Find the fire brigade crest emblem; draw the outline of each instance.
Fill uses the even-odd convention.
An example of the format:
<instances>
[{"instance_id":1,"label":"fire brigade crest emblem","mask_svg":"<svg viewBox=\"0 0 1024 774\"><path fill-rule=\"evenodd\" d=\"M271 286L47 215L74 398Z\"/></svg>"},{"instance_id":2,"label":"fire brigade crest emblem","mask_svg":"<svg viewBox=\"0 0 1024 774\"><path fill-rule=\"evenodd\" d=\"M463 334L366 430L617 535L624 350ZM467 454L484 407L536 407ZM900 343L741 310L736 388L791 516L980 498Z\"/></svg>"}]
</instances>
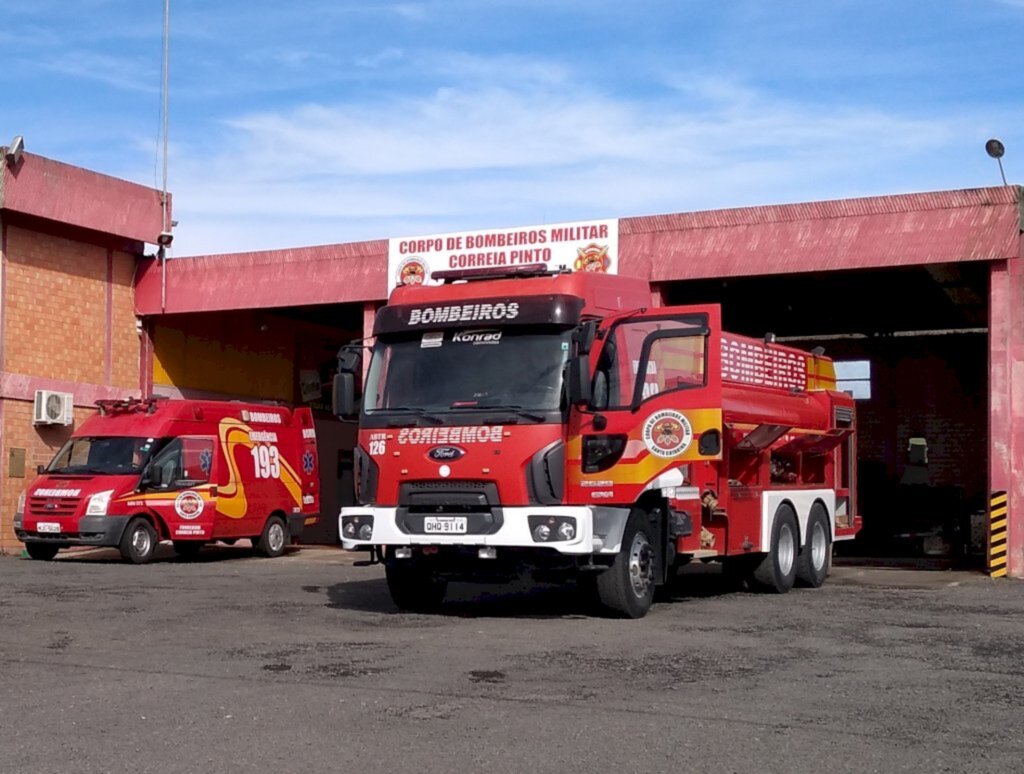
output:
<instances>
[{"instance_id":1,"label":"fire brigade crest emblem","mask_svg":"<svg viewBox=\"0 0 1024 774\"><path fill-rule=\"evenodd\" d=\"M423 285L430 276L425 263L419 256L413 256L403 261L399 267L396 279L397 284L401 286L410 285Z\"/></svg>"},{"instance_id":2,"label":"fire brigade crest emblem","mask_svg":"<svg viewBox=\"0 0 1024 774\"><path fill-rule=\"evenodd\" d=\"M610 270L611 264L611 259L608 254L609 247L591 243L585 247L577 248L577 257L574 263L574 270L578 271L606 273Z\"/></svg>"},{"instance_id":3,"label":"fire brigade crest emblem","mask_svg":"<svg viewBox=\"0 0 1024 774\"><path fill-rule=\"evenodd\" d=\"M174 506L176 512L182 519L191 520L198 518L202 513L204 509L204 502L200 494L194 491L187 490L180 493L175 500Z\"/></svg>"},{"instance_id":4,"label":"fire brigade crest emblem","mask_svg":"<svg viewBox=\"0 0 1024 774\"><path fill-rule=\"evenodd\" d=\"M642 436L645 445L650 452L656 456L664 458L676 457L684 452L689 446L692 441L692 428L688 419L682 413L672 410L661 410L651 415L643 425Z\"/></svg>"}]
</instances>

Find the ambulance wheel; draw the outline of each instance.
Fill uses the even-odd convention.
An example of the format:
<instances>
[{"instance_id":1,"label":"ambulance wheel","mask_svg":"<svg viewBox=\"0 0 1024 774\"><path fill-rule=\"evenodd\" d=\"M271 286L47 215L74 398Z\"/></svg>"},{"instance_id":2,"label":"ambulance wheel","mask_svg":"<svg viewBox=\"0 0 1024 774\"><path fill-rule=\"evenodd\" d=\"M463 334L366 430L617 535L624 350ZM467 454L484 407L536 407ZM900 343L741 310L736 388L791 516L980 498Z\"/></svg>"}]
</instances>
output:
<instances>
[{"instance_id":1,"label":"ambulance wheel","mask_svg":"<svg viewBox=\"0 0 1024 774\"><path fill-rule=\"evenodd\" d=\"M611 614L620 617L637 619L646 615L654 601L656 570L656 552L645 514L635 510L629 517L624 531L621 550L609 568L596 577L597 596L602 606Z\"/></svg>"},{"instance_id":2,"label":"ambulance wheel","mask_svg":"<svg viewBox=\"0 0 1024 774\"><path fill-rule=\"evenodd\" d=\"M199 553L204 544L200 541L173 541L173 548L176 554L183 559L194 559Z\"/></svg>"},{"instance_id":3,"label":"ambulance wheel","mask_svg":"<svg viewBox=\"0 0 1024 774\"><path fill-rule=\"evenodd\" d=\"M771 548L754 570L750 582L752 589L756 591L781 594L789 591L793 586L796 578L799 543L799 533L797 519L791 506L783 503L776 511L771 532Z\"/></svg>"},{"instance_id":4,"label":"ambulance wheel","mask_svg":"<svg viewBox=\"0 0 1024 774\"><path fill-rule=\"evenodd\" d=\"M268 558L275 558L281 556L290 542L287 524L279 515L273 515L267 521L260 537L255 543L257 551L262 555Z\"/></svg>"},{"instance_id":5,"label":"ambulance wheel","mask_svg":"<svg viewBox=\"0 0 1024 774\"><path fill-rule=\"evenodd\" d=\"M130 521L124 532L119 547L121 556L124 561L136 564L144 564L150 562L154 557L158 540L157 532L145 518L137 517Z\"/></svg>"},{"instance_id":6,"label":"ambulance wheel","mask_svg":"<svg viewBox=\"0 0 1024 774\"><path fill-rule=\"evenodd\" d=\"M797 584L812 588L818 588L824 583L830 569L831 559L831 546L830 527L826 508L817 502L811 509L808 520L806 542L800 553L797 566Z\"/></svg>"},{"instance_id":7,"label":"ambulance wheel","mask_svg":"<svg viewBox=\"0 0 1024 774\"><path fill-rule=\"evenodd\" d=\"M54 559L59 549L57 545L47 543L35 542L30 542L25 544L25 549L29 557L34 560L43 561L49 561Z\"/></svg>"},{"instance_id":8,"label":"ambulance wheel","mask_svg":"<svg viewBox=\"0 0 1024 774\"><path fill-rule=\"evenodd\" d=\"M416 563L412 558L407 560L390 560L386 562L385 569L387 585L393 602L400 610L412 612L425 613L436 612L442 604L447 592L447 582Z\"/></svg>"}]
</instances>

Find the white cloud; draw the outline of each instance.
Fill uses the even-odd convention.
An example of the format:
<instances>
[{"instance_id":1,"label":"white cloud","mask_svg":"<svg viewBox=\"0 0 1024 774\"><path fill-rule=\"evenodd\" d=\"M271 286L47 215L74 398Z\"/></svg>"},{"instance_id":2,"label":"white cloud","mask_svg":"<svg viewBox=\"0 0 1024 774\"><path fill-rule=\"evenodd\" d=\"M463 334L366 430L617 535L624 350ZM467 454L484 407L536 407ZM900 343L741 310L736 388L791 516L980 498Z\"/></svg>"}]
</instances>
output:
<instances>
[{"instance_id":1,"label":"white cloud","mask_svg":"<svg viewBox=\"0 0 1024 774\"><path fill-rule=\"evenodd\" d=\"M741 84L712 80L665 99L618 99L572 86L521 91L507 88L440 89L428 98L392 99L360 104L308 105L282 112L264 112L232 119L215 151L180 151L172 157L172 185L179 228L176 246L178 255L352 241L469 228L684 211L929 188L958 187L955 177L944 183L938 170L951 168L950 146L973 134L957 116L906 117L870 108L823 108L763 95Z\"/></svg>"}]
</instances>

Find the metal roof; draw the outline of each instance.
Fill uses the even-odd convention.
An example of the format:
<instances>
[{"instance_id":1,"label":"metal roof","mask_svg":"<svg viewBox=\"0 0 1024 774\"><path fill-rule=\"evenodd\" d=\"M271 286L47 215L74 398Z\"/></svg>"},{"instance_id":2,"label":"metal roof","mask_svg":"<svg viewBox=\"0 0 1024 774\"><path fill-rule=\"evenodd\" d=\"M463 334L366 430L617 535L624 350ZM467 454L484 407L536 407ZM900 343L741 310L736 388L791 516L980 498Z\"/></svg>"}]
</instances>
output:
<instances>
[{"instance_id":1,"label":"metal roof","mask_svg":"<svg viewBox=\"0 0 1024 774\"><path fill-rule=\"evenodd\" d=\"M619 272L658 281L935 264L1016 258L1020 255L1021 188L1011 186L624 218L619 220ZM167 265L167 313L249 308L263 308L382 300L386 297L387 240L259 252L172 259ZM151 260L140 271L136 289L136 308L141 315L160 314L160 268Z\"/></svg>"}]
</instances>

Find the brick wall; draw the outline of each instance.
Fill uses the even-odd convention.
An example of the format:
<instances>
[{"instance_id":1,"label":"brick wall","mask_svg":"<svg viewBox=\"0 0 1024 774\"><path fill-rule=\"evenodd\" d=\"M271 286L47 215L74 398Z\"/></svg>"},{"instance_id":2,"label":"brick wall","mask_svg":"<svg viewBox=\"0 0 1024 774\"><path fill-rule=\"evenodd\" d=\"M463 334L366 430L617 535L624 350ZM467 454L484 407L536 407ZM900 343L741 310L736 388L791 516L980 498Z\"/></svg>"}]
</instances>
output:
<instances>
[{"instance_id":1,"label":"brick wall","mask_svg":"<svg viewBox=\"0 0 1024 774\"><path fill-rule=\"evenodd\" d=\"M97 387L119 388L120 394L138 394L140 341L136 331L132 284L136 261L132 254L93 243L84 236L61 236L7 223L4 261L2 371L8 374L64 382L80 402L91 401ZM47 463L75 427L33 426L30 388L22 395L0 395L0 428L2 432L0 466L0 553L20 551L21 546L13 538L12 519L19 494L32 480L37 465ZM10 449L26 449L25 479L10 477ZM92 407L79 404L75 410L76 425L92 412Z\"/></svg>"},{"instance_id":2,"label":"brick wall","mask_svg":"<svg viewBox=\"0 0 1024 774\"><path fill-rule=\"evenodd\" d=\"M872 365L872 398L858 402L859 458L862 470L875 477L882 476L890 482L899 482L906 468L908 442L911 437L924 437L928 444L928 478L932 485L962 488L965 504L983 501L987 487L988 423L987 404L987 340L984 334L827 343L827 354L835 359L869 359ZM869 482L862 476L862 488Z\"/></svg>"},{"instance_id":3,"label":"brick wall","mask_svg":"<svg viewBox=\"0 0 1024 774\"><path fill-rule=\"evenodd\" d=\"M75 424L71 426L32 426L32 403L26 401L2 400L0 404L2 415L2 474L3 486L0 490L0 552L16 553L21 550L21 545L13 536L13 517L20 493L31 483L38 465L48 463L55 453L70 436L75 427L92 414L91 410L83 407L75 409ZM25 449L25 478L10 478L10 455L12 449Z\"/></svg>"}]
</instances>

